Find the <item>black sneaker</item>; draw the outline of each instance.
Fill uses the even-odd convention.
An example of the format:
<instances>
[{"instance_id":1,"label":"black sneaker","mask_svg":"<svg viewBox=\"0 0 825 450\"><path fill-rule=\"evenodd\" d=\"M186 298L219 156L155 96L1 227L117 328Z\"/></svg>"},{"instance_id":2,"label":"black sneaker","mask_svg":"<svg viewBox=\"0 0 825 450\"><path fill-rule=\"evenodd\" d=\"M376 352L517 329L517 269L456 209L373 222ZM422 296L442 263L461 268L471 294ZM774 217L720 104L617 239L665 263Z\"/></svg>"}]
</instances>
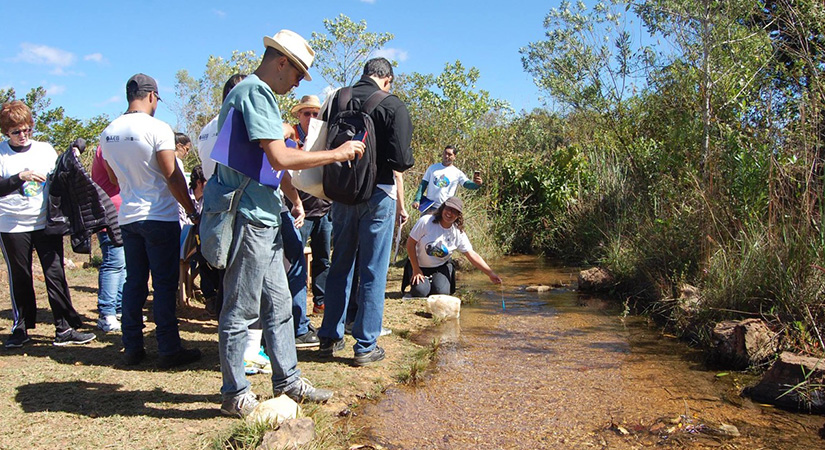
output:
<instances>
[{"instance_id":1,"label":"black sneaker","mask_svg":"<svg viewBox=\"0 0 825 450\"><path fill-rule=\"evenodd\" d=\"M307 348L316 347L320 345L320 341L314 329L310 327L309 331L302 335L295 337L296 348Z\"/></svg>"},{"instance_id":2,"label":"black sneaker","mask_svg":"<svg viewBox=\"0 0 825 450\"><path fill-rule=\"evenodd\" d=\"M145 349L138 349L140 350L130 351L128 350L124 351L123 359L123 364L127 366L132 366L140 364L146 357L146 353Z\"/></svg>"},{"instance_id":3,"label":"black sneaker","mask_svg":"<svg viewBox=\"0 0 825 450\"><path fill-rule=\"evenodd\" d=\"M12 333L8 339L4 343L5 348L21 348L23 345L31 340L28 336L26 330L22 328L16 328Z\"/></svg>"},{"instance_id":4,"label":"black sneaker","mask_svg":"<svg viewBox=\"0 0 825 450\"><path fill-rule=\"evenodd\" d=\"M168 369L188 364L197 361L201 358L201 351L196 348L191 349L182 349L175 353L170 355L163 355L159 357L158 366L162 369Z\"/></svg>"},{"instance_id":5,"label":"black sneaker","mask_svg":"<svg viewBox=\"0 0 825 450\"><path fill-rule=\"evenodd\" d=\"M385 352L383 348L376 346L372 351L355 355L354 362L355 366L363 366L375 362L383 360L385 357Z\"/></svg>"},{"instance_id":6,"label":"black sneaker","mask_svg":"<svg viewBox=\"0 0 825 450\"><path fill-rule=\"evenodd\" d=\"M326 338L320 338L319 356L324 357L333 357L335 352L344 350L345 346L344 338L337 340Z\"/></svg>"},{"instance_id":7,"label":"black sneaker","mask_svg":"<svg viewBox=\"0 0 825 450\"><path fill-rule=\"evenodd\" d=\"M333 395L333 391L320 388L314 388L308 380L304 378L299 378L299 379L282 392L297 403L307 402L316 403L324 403L330 399Z\"/></svg>"},{"instance_id":8,"label":"black sneaker","mask_svg":"<svg viewBox=\"0 0 825 450\"><path fill-rule=\"evenodd\" d=\"M80 332L72 328L63 332L57 332L54 340L53 345L57 346L80 345L85 344L95 339L96 335L92 333L88 333Z\"/></svg>"}]
</instances>

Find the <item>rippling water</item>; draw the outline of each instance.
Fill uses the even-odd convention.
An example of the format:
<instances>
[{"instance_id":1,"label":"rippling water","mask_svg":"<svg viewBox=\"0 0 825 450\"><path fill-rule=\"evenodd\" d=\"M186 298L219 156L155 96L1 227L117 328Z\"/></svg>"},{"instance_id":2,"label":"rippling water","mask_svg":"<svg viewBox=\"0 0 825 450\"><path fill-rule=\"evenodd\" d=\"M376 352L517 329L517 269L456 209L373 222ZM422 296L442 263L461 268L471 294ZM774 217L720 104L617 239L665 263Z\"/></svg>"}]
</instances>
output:
<instances>
[{"instance_id":1,"label":"rippling water","mask_svg":"<svg viewBox=\"0 0 825 450\"><path fill-rule=\"evenodd\" d=\"M533 257L515 257L496 264L506 283L501 291L477 271L462 271L459 283L479 291L477 304L463 307L460 323L449 321L419 337L425 343L438 336L442 341L434 371L419 386L391 389L380 402L366 406L357 420L366 428L367 439L391 449L558 448L638 448L654 446L677 448L751 448L802 449L825 448L825 440L819 437L824 417L795 414L754 404L738 395L740 375L720 376L704 367L699 353L649 327L639 318L622 318L621 310L600 299L583 297L571 290L575 270L547 266ZM523 287L534 284L561 286L546 293L527 293ZM723 424L735 426L741 436L733 437L719 430Z\"/></svg>"}]
</instances>

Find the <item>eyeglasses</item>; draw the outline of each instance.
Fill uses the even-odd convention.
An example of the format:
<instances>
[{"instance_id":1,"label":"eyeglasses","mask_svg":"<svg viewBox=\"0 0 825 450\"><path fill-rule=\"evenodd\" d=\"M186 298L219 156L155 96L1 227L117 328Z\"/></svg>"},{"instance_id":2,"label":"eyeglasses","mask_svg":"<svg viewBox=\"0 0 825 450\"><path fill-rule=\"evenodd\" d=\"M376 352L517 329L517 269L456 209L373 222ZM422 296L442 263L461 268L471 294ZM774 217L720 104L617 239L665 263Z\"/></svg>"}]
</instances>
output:
<instances>
[{"instance_id":1,"label":"eyeglasses","mask_svg":"<svg viewBox=\"0 0 825 450\"><path fill-rule=\"evenodd\" d=\"M161 97L160 97L158 92L155 91L153 92L158 102L161 102L162 101Z\"/></svg>"},{"instance_id":2,"label":"eyeglasses","mask_svg":"<svg viewBox=\"0 0 825 450\"><path fill-rule=\"evenodd\" d=\"M319 113L320 112L314 111L305 111L301 114L305 117L311 116L314 117L318 117Z\"/></svg>"},{"instance_id":3,"label":"eyeglasses","mask_svg":"<svg viewBox=\"0 0 825 450\"><path fill-rule=\"evenodd\" d=\"M23 128L25 129L21 129L10 132L9 134L12 135L16 136L21 134L22 133L31 134L33 130L32 128Z\"/></svg>"}]
</instances>

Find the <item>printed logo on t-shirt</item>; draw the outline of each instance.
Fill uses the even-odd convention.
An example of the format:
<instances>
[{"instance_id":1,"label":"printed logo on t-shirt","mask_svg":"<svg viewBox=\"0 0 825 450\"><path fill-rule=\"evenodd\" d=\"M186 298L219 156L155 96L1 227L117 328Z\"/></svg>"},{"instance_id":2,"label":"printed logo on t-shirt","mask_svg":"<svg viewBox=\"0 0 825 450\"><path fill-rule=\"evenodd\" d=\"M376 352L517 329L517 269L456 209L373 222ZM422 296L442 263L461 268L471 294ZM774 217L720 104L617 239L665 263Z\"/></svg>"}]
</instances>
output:
<instances>
[{"instance_id":1,"label":"printed logo on t-shirt","mask_svg":"<svg viewBox=\"0 0 825 450\"><path fill-rule=\"evenodd\" d=\"M27 181L22 185L20 189L23 196L28 197L34 197L39 195L42 193L45 183L41 182L33 181Z\"/></svg>"},{"instance_id":2,"label":"printed logo on t-shirt","mask_svg":"<svg viewBox=\"0 0 825 450\"><path fill-rule=\"evenodd\" d=\"M106 136L106 142L119 142L120 140L120 136L114 135L110 135L112 136Z\"/></svg>"},{"instance_id":3,"label":"printed logo on t-shirt","mask_svg":"<svg viewBox=\"0 0 825 450\"><path fill-rule=\"evenodd\" d=\"M450 185L450 181L448 177L445 175L441 175L443 176L438 177L435 181L436 186L443 188L447 187Z\"/></svg>"},{"instance_id":4,"label":"printed logo on t-shirt","mask_svg":"<svg viewBox=\"0 0 825 450\"><path fill-rule=\"evenodd\" d=\"M438 258L443 258L449 255L449 249L444 243L439 241L435 241L427 244L425 248L426 254L433 257Z\"/></svg>"}]
</instances>

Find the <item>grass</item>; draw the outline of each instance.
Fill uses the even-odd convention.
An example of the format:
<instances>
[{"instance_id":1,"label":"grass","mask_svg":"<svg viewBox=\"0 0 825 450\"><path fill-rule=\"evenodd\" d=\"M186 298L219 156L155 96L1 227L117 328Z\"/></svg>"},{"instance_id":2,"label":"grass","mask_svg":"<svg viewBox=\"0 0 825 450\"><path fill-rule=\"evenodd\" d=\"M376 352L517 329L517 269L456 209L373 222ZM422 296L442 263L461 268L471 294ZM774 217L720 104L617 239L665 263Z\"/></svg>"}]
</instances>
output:
<instances>
[{"instance_id":1,"label":"grass","mask_svg":"<svg viewBox=\"0 0 825 450\"><path fill-rule=\"evenodd\" d=\"M99 337L88 345L76 347L52 347L54 332L41 271L35 267L35 286L39 306L37 327L29 332L33 340L22 349L12 350L0 349L0 426L3 438L0 448L52 449L59 448L198 449L254 448L264 430L244 425L242 420L222 416L219 411L221 378L217 346L217 323L208 317L198 302L179 308L180 333L187 346L199 348L205 354L201 361L176 371L157 370L157 351L149 297L146 313L149 318L144 335L149 358L134 369L122 367L120 333L104 334L93 328L96 320L97 269L66 270L72 301L89 329ZM419 345L410 340L420 331L432 325L423 302L401 300L399 293L401 268L390 268L383 326L393 330L393 334L380 338L387 355L383 362L364 367L354 367L351 363L353 338L346 336L347 350L331 361L320 361L314 349L298 351L299 369L316 386L332 389L336 396L328 403L318 407L304 406L304 414L315 419L318 437L308 449L340 449L358 443L360 431L350 428L351 413L357 413L365 403L379 398L386 389L399 382L399 373L411 371L417 375L428 362L428 346ZM12 316L5 268L0 266L0 339L10 334ZM265 375L249 376L253 391L265 399L272 396L271 380ZM67 250L67 256L80 265L89 258L85 255L75 255ZM320 315L310 318L316 326L320 324Z\"/></svg>"}]
</instances>

